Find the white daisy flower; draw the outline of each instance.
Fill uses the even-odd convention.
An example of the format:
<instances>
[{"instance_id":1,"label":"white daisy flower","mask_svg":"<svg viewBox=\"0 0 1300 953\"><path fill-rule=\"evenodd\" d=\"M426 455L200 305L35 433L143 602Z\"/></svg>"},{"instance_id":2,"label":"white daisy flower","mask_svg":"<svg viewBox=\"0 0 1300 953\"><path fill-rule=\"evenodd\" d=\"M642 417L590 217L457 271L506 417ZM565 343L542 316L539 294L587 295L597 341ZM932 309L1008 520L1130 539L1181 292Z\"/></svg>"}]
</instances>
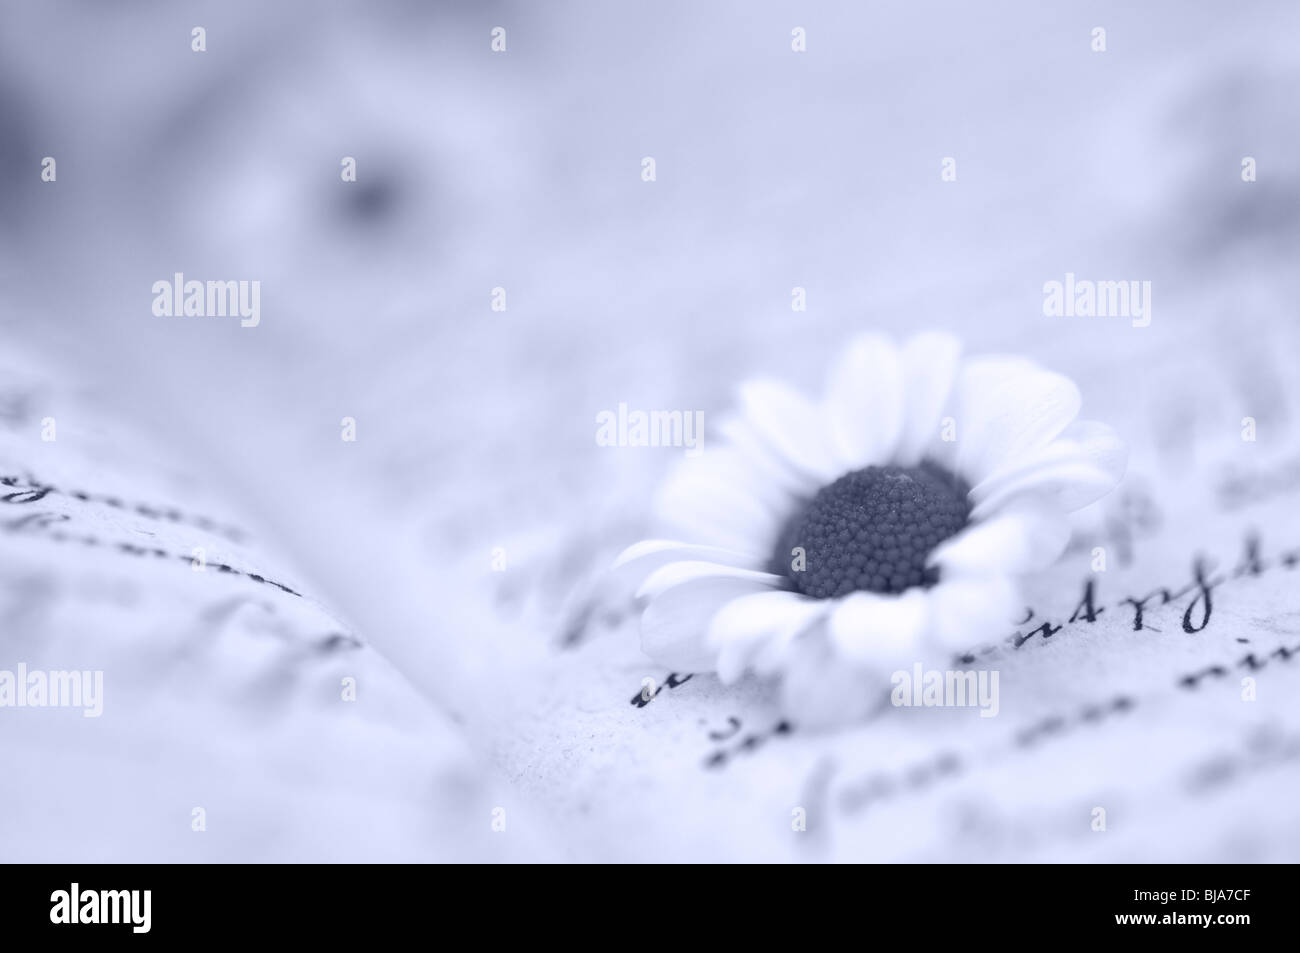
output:
<instances>
[{"instance_id":1,"label":"white daisy flower","mask_svg":"<svg viewBox=\"0 0 1300 953\"><path fill-rule=\"evenodd\" d=\"M959 341L948 335L926 332L899 346L875 334L857 338L832 368L820 404L779 381L759 380L742 385L740 414L720 426L724 443L682 462L660 490L654 507L665 534L632 546L618 558L615 572L640 584L642 649L658 663L680 672L714 672L728 684L750 671L781 678L785 713L802 724L838 723L863 717L887 695L892 671L940 659L1006 632L1025 607L1018 601L1016 577L1054 563L1069 541L1068 515L1110 491L1123 475L1127 454L1114 432L1103 424L1077 420L1082 397L1071 380L1016 357L961 358Z\"/></svg>"}]
</instances>

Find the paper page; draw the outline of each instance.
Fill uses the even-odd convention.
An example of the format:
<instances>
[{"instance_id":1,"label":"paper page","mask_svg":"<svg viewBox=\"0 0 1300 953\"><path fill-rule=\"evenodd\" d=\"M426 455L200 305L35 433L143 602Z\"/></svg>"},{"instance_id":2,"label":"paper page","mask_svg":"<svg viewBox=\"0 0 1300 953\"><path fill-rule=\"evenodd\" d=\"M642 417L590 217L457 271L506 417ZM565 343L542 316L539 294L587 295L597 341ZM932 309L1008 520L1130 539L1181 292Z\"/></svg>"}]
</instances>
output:
<instances>
[{"instance_id":1,"label":"paper page","mask_svg":"<svg viewBox=\"0 0 1300 953\"><path fill-rule=\"evenodd\" d=\"M456 727L338 617L290 559L246 525L214 473L197 473L158 441L96 411L92 401L56 372L7 349L0 367L0 737L8 762L0 782L0 854L6 861L276 861L445 860L509 856L514 845L492 831L493 808L502 802Z\"/></svg>"}]
</instances>

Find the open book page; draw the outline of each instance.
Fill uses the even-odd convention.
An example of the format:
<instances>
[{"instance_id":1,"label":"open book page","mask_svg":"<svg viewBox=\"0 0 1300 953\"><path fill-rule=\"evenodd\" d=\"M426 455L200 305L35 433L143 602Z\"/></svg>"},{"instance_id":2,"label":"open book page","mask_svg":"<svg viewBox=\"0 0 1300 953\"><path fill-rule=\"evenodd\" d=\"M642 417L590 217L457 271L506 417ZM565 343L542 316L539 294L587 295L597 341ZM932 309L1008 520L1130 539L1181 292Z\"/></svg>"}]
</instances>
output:
<instances>
[{"instance_id":1,"label":"open book page","mask_svg":"<svg viewBox=\"0 0 1300 953\"><path fill-rule=\"evenodd\" d=\"M0 853L8 861L442 860L510 856L510 844L492 831L493 792L482 767L465 746L458 729L338 616L293 561L247 523L214 473L197 473L184 457L96 409L92 395L29 356L7 348L0 359L0 634L0 741L8 761L0 783ZM75 819L77 837L53 836Z\"/></svg>"}]
</instances>

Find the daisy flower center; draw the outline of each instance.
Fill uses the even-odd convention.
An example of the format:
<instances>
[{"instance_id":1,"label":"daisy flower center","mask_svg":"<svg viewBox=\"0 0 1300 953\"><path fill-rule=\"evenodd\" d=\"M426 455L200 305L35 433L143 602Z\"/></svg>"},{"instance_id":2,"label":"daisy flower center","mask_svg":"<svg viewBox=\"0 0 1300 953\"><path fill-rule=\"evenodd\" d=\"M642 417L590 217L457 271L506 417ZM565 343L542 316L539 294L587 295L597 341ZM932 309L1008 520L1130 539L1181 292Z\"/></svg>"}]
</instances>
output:
<instances>
[{"instance_id":1,"label":"daisy flower center","mask_svg":"<svg viewBox=\"0 0 1300 953\"><path fill-rule=\"evenodd\" d=\"M924 565L932 550L967 525L970 509L967 499L968 487L955 475L930 461L914 467L872 466L846 474L823 488L787 523L773 558L774 571L783 572L801 593L818 598L838 598L856 590L897 594L910 587L934 585L939 572Z\"/></svg>"}]
</instances>

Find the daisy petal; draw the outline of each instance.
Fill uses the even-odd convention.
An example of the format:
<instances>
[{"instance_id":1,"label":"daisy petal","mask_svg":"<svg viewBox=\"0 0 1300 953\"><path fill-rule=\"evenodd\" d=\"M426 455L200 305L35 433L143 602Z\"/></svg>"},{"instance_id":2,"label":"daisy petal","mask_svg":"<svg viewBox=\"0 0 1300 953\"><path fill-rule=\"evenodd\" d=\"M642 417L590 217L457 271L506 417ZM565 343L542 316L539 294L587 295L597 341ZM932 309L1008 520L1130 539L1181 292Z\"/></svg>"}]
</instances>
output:
<instances>
[{"instance_id":1,"label":"daisy petal","mask_svg":"<svg viewBox=\"0 0 1300 953\"><path fill-rule=\"evenodd\" d=\"M1017 480L1006 482L998 492L989 494L972 509L972 518L984 519L1000 512L1006 507L1024 499L1039 499L1045 501L1054 501L1061 512L1070 512L1099 498L1115 487L1115 481L1111 475L1087 464L1064 463L1040 468Z\"/></svg>"},{"instance_id":2,"label":"daisy petal","mask_svg":"<svg viewBox=\"0 0 1300 953\"><path fill-rule=\"evenodd\" d=\"M616 559L600 584L610 597L630 598L648 576L663 566L677 561L699 561L752 570L762 569L766 562L766 557L711 546L697 545L668 539L651 539L639 542L625 549Z\"/></svg>"},{"instance_id":3,"label":"daisy petal","mask_svg":"<svg viewBox=\"0 0 1300 953\"><path fill-rule=\"evenodd\" d=\"M1014 461L986 477L972 489L971 497L976 503L976 513L981 515L997 511L1022 493L1053 501L1062 511L1071 512L1089 504L1114 488L1122 478L1126 468L1127 450L1117 434L1109 426L1091 421L1075 421L1056 439L1040 450Z\"/></svg>"},{"instance_id":4,"label":"daisy petal","mask_svg":"<svg viewBox=\"0 0 1300 953\"><path fill-rule=\"evenodd\" d=\"M822 482L819 477L793 465L784 455L771 449L750 423L741 417L728 417L718 422L716 429L719 435L755 473L755 483L767 488L773 501L788 501L790 497L809 496L819 488Z\"/></svg>"},{"instance_id":5,"label":"daisy petal","mask_svg":"<svg viewBox=\"0 0 1300 953\"><path fill-rule=\"evenodd\" d=\"M749 583L756 587L755 592L764 589L786 589L789 585L785 577L765 572L743 569L706 561L679 561L669 563L652 572L637 592L637 598L655 599L671 589L699 579L731 579Z\"/></svg>"},{"instance_id":6,"label":"daisy petal","mask_svg":"<svg viewBox=\"0 0 1300 953\"><path fill-rule=\"evenodd\" d=\"M723 548L743 552L766 552L780 530L781 517L777 510L764 499L764 488L757 484L758 475L740 465L737 457L723 449L711 451L708 456L684 461L673 471L657 493L653 505L660 528L675 535L682 535Z\"/></svg>"},{"instance_id":7,"label":"daisy petal","mask_svg":"<svg viewBox=\"0 0 1300 953\"><path fill-rule=\"evenodd\" d=\"M771 641L786 644L824 615L829 606L828 600L814 600L789 591L769 591L742 596L729 602L715 614L709 625L706 643L717 652L717 672L723 683L731 683L740 677L758 652Z\"/></svg>"},{"instance_id":8,"label":"daisy petal","mask_svg":"<svg viewBox=\"0 0 1300 953\"><path fill-rule=\"evenodd\" d=\"M1030 367L1017 360L982 359L970 361L959 379L958 436L958 471L973 485L994 471L1012 462L1020 455L1040 449L1064 430L1078 414L1082 399L1075 384L1064 376ZM997 380L1000 367L1004 377Z\"/></svg>"},{"instance_id":9,"label":"daisy petal","mask_svg":"<svg viewBox=\"0 0 1300 953\"><path fill-rule=\"evenodd\" d=\"M726 604L739 597L767 590L771 587L757 578L765 574L749 573L742 575L699 575L661 590L652 598L641 617L641 640L643 652L658 663L683 672L711 671L716 667L715 652L708 647L705 638L709 620Z\"/></svg>"},{"instance_id":10,"label":"daisy petal","mask_svg":"<svg viewBox=\"0 0 1300 953\"><path fill-rule=\"evenodd\" d=\"M1014 511L1009 511L975 524L942 543L931 554L927 564L940 567L944 575L979 575L990 572L1028 572L1042 569L1057 560L1069 542L1070 526L1063 514L1044 507L1025 505Z\"/></svg>"},{"instance_id":11,"label":"daisy petal","mask_svg":"<svg viewBox=\"0 0 1300 953\"><path fill-rule=\"evenodd\" d=\"M799 630L791 629L777 633L760 646L751 659L751 667L759 676L772 676L783 670L786 665L797 636L803 633Z\"/></svg>"},{"instance_id":12,"label":"daisy petal","mask_svg":"<svg viewBox=\"0 0 1300 953\"><path fill-rule=\"evenodd\" d=\"M826 394L826 409L830 419L832 438L843 469L854 469L887 462L893 453L903 428L904 397L902 364L896 347L887 337L864 334L853 341L831 370Z\"/></svg>"},{"instance_id":13,"label":"daisy petal","mask_svg":"<svg viewBox=\"0 0 1300 953\"><path fill-rule=\"evenodd\" d=\"M647 572L669 562L690 559L715 562L738 567L754 569L758 568L766 561L761 557L715 547L693 544L669 539L648 539L629 546L615 559L612 569L645 568ZM663 560L655 566L649 562Z\"/></svg>"},{"instance_id":14,"label":"daisy petal","mask_svg":"<svg viewBox=\"0 0 1300 953\"><path fill-rule=\"evenodd\" d=\"M1016 613L1023 610L1012 577L1004 575L990 575L981 577L959 577L949 581L943 581L929 590L931 618L930 634L937 643L951 650L973 649L982 643L1007 635L1013 630Z\"/></svg>"},{"instance_id":15,"label":"daisy petal","mask_svg":"<svg viewBox=\"0 0 1300 953\"><path fill-rule=\"evenodd\" d=\"M905 393L903 428L894 460L901 465L910 466L919 463L928 447L937 437L942 415L955 382L961 351L959 339L947 334L930 332L915 335L903 346L902 355Z\"/></svg>"},{"instance_id":16,"label":"daisy petal","mask_svg":"<svg viewBox=\"0 0 1300 953\"><path fill-rule=\"evenodd\" d=\"M795 389L779 381L757 380L742 385L740 395L747 422L769 447L795 468L822 481L828 481L838 475L838 464L832 453L822 417L815 405Z\"/></svg>"},{"instance_id":17,"label":"daisy petal","mask_svg":"<svg viewBox=\"0 0 1300 953\"><path fill-rule=\"evenodd\" d=\"M841 600L830 617L829 635L839 654L857 663L887 665L914 661L920 648L919 642L926 626L927 612L925 593L919 589L910 589L897 596L883 595L861 591L853 593Z\"/></svg>"},{"instance_id":18,"label":"daisy petal","mask_svg":"<svg viewBox=\"0 0 1300 953\"><path fill-rule=\"evenodd\" d=\"M890 681L888 672L858 666L841 657L832 647L822 631L814 630L794 642L788 655L781 685L781 703L783 711L801 728L811 728L836 726L862 720L875 711L882 710L889 704Z\"/></svg>"}]
</instances>

